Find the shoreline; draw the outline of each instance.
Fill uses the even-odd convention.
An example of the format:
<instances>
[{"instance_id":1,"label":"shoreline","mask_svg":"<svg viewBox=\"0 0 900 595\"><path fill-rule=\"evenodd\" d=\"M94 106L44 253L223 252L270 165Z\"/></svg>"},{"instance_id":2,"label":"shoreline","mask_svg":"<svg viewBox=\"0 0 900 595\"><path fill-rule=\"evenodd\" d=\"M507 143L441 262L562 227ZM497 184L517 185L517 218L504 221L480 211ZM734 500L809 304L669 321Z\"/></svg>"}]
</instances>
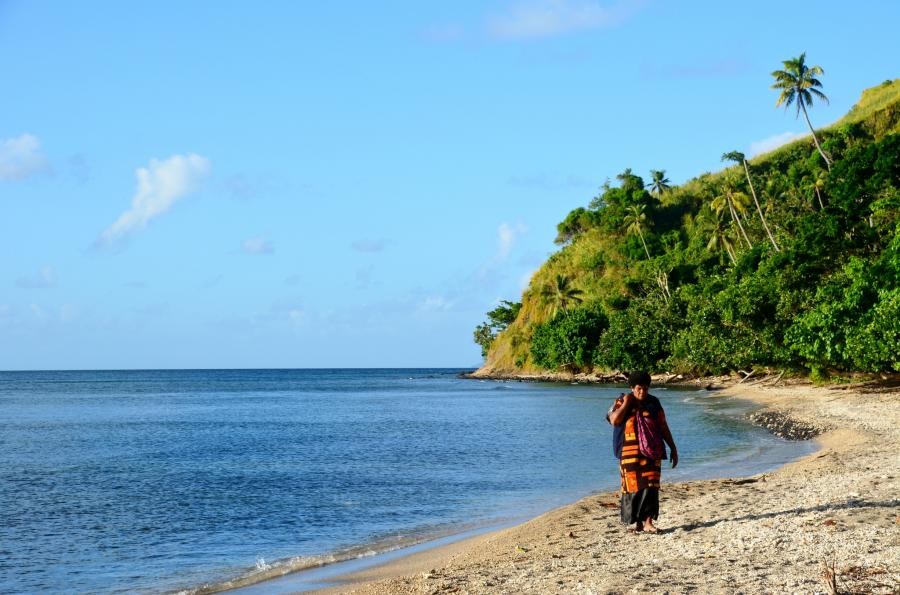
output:
<instances>
[{"instance_id":1,"label":"shoreline","mask_svg":"<svg viewBox=\"0 0 900 595\"><path fill-rule=\"evenodd\" d=\"M896 452L899 445L900 393L895 389L872 391L870 384L818 387L793 381L787 386L767 386L766 378L743 384L732 383L720 393L753 401L781 420L794 420L804 427L825 430L816 440L818 451L773 471L748 477L666 483L664 470L659 535L628 534L618 520L617 492L597 493L513 527L463 539L330 579L331 585L312 592L325 594L350 593L359 594L451 592L470 593L617 592L734 590L737 585L747 594L780 591L827 591L826 564L842 589L890 593L900 588L900 555L900 500L896 495L900 466Z\"/></svg>"}]
</instances>

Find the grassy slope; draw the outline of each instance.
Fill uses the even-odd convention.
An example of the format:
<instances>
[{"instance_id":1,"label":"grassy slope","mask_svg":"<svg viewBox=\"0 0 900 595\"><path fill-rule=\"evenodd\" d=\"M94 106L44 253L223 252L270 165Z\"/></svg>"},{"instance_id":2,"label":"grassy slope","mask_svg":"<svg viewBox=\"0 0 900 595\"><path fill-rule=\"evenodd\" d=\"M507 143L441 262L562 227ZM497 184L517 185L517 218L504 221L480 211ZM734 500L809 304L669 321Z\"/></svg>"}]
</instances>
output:
<instances>
[{"instance_id":1,"label":"grassy slope","mask_svg":"<svg viewBox=\"0 0 900 595\"><path fill-rule=\"evenodd\" d=\"M551 314L540 295L540 289L550 284L557 274L567 275L575 286L583 290L585 301L598 300L603 296L622 295L626 292L621 282L623 262L609 261L612 245L622 237L605 235L599 229L592 229L552 255L534 275L522 296L522 308L515 322L496 339L479 373L496 374L536 373L542 371L531 364L528 357L530 337L534 326L549 319ZM900 79L895 79L864 91L858 103L842 119L822 131L827 134L828 129L861 122L870 135L876 138L893 133L900 133ZM809 139L802 139L753 159L753 164L762 164L788 151L800 143L810 143ZM699 178L693 178L674 190L669 201L685 195L695 195L700 185ZM719 172L703 175L715 178L725 175L731 168L726 168Z\"/></svg>"}]
</instances>

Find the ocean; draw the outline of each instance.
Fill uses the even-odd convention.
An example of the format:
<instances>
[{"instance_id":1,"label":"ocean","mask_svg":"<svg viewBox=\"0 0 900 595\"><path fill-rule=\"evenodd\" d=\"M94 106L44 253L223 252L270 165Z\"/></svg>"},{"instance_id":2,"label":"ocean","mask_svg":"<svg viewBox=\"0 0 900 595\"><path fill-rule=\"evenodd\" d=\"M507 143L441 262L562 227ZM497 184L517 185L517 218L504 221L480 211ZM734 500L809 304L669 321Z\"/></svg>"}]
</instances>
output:
<instances>
[{"instance_id":1,"label":"ocean","mask_svg":"<svg viewBox=\"0 0 900 595\"><path fill-rule=\"evenodd\" d=\"M296 569L376 555L429 540L517 522L597 491L617 488L618 474L605 412L623 387L461 379L457 369L303 369L299 370L181 370L0 372L0 591L7 593L133 593L188 592L238 579L250 583L288 567ZM768 470L811 451L812 446L786 442L742 420L749 404L703 391L660 387L650 391L663 401L682 461L674 472L664 465L663 481L752 474Z\"/></svg>"}]
</instances>

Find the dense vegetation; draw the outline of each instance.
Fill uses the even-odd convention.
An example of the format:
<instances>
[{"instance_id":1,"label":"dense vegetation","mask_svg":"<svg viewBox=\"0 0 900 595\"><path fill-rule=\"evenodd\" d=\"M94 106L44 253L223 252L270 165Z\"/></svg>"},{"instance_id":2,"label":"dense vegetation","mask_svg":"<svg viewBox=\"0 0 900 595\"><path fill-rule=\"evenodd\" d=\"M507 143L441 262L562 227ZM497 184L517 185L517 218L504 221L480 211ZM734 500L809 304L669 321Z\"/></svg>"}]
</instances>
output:
<instances>
[{"instance_id":1,"label":"dense vegetation","mask_svg":"<svg viewBox=\"0 0 900 595\"><path fill-rule=\"evenodd\" d=\"M648 182L628 169L617 176L615 185L607 182L588 206L575 209L558 226L557 242L562 246L535 274L520 303L504 302L475 333L487 356L485 370L501 373L548 370L597 371L645 369L702 374L761 367L811 372L820 375L858 371L900 372L900 78L865 92L859 104L838 124L751 161L735 150L722 156L731 166L715 174L705 174L674 187L661 169L652 171ZM773 74L780 102L805 114L813 99L822 100L818 67L806 67L803 55Z\"/></svg>"}]
</instances>

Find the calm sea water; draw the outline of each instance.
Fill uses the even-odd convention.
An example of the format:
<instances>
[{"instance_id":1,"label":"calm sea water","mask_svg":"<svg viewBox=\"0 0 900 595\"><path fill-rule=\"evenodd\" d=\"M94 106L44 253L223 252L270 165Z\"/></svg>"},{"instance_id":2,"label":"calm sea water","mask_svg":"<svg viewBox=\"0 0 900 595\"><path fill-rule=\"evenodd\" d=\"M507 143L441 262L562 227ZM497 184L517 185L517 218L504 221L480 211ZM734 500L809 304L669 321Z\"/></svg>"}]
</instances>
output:
<instances>
[{"instance_id":1,"label":"calm sea water","mask_svg":"<svg viewBox=\"0 0 900 595\"><path fill-rule=\"evenodd\" d=\"M261 370L0 372L0 592L158 592L188 590L289 565L294 568L391 549L436 536L527 517L599 490L615 488L618 481L605 410L622 388L465 380L457 377L458 370ZM700 392L658 389L683 459L676 472L664 471L664 480L756 473L805 452L741 421L745 404Z\"/></svg>"}]
</instances>

